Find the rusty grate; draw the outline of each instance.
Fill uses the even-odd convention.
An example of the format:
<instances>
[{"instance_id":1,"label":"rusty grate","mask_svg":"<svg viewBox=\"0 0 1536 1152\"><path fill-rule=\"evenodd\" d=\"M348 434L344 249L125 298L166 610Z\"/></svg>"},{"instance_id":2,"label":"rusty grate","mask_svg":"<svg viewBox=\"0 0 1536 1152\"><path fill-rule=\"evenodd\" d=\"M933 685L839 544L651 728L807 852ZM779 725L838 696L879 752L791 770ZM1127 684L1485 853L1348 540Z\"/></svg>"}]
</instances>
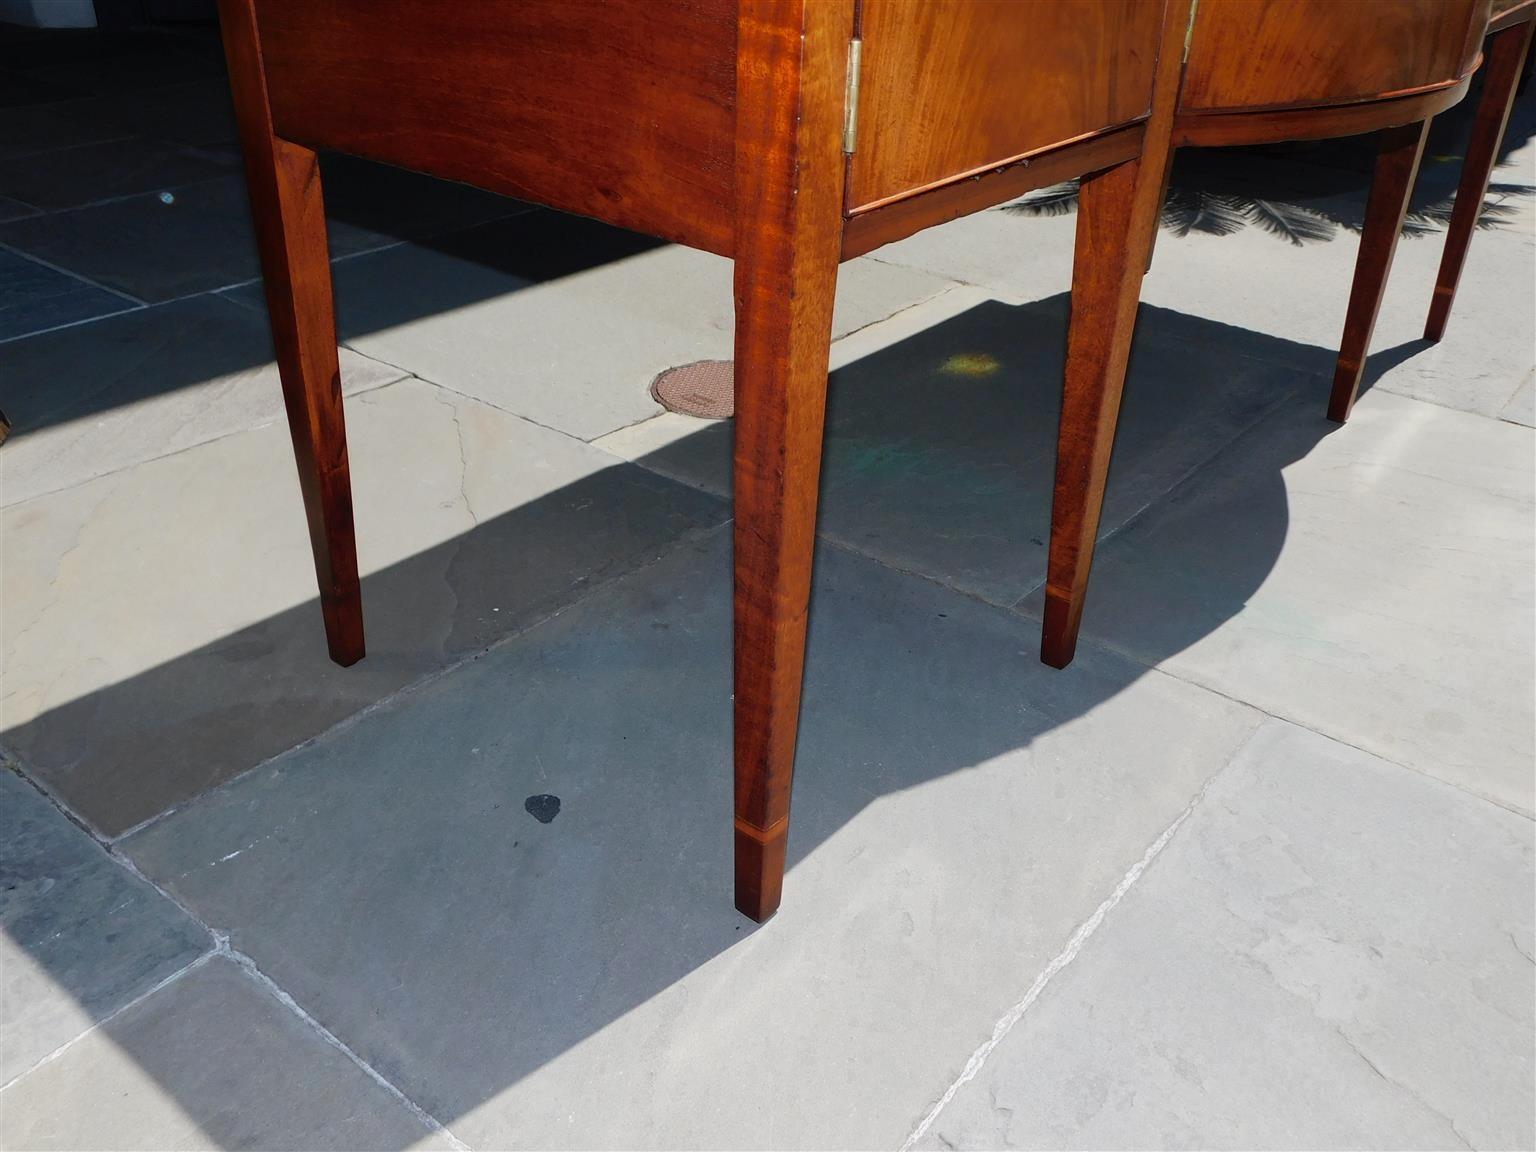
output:
<instances>
[{"instance_id":1,"label":"rusty grate","mask_svg":"<svg viewBox=\"0 0 1536 1152\"><path fill-rule=\"evenodd\" d=\"M667 410L706 419L727 419L734 415L734 379L733 362L728 360L706 360L671 368L658 375L650 387L651 396Z\"/></svg>"}]
</instances>

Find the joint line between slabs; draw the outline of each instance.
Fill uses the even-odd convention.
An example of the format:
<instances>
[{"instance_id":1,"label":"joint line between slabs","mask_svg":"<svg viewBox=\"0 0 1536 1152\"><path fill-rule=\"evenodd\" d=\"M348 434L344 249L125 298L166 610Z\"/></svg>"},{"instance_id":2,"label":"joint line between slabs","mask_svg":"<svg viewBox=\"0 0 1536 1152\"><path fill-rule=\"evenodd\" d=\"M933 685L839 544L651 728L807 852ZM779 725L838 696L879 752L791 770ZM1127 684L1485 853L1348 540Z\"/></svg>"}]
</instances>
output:
<instances>
[{"instance_id":1,"label":"joint line between slabs","mask_svg":"<svg viewBox=\"0 0 1536 1152\"><path fill-rule=\"evenodd\" d=\"M911 1152L963 1086L977 1076L990 1056L1038 999L1050 981L1072 962L1109 913L1122 899L1171 840L1181 826L1200 804L1214 781L1224 773L1217 771L1206 782L1186 807L1147 849L1143 855L1124 875L1114 890L1074 932L1063 949L1037 976L1024 996L999 1018L989 1038L972 1053L960 1075L949 1086L901 1145L901 1152Z\"/></svg>"}]
</instances>

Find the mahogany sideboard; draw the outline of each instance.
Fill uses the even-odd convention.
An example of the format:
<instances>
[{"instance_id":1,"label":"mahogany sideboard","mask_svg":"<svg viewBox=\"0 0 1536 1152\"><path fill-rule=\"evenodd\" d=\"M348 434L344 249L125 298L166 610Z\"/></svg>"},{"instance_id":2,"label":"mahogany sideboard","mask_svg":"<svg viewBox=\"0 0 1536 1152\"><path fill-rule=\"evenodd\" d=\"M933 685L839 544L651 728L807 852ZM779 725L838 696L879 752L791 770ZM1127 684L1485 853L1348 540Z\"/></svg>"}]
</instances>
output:
<instances>
[{"instance_id":1,"label":"mahogany sideboard","mask_svg":"<svg viewBox=\"0 0 1536 1152\"><path fill-rule=\"evenodd\" d=\"M310 528L330 655L346 665L365 653L317 147L336 149L492 189L735 259L734 629L735 895L738 909L761 921L780 904L801 689L834 289L839 262L926 227L1071 177L1085 176L1083 221L1095 259L1080 263L1072 368L1088 388L1123 367L1140 275L1125 236L1151 230L1162 169L1140 160L1156 84L1177 72L1184 26L1164 19L1164 0L1054 0L1050 3L912 0L480 0L219 0L275 345Z\"/></svg>"},{"instance_id":2,"label":"mahogany sideboard","mask_svg":"<svg viewBox=\"0 0 1536 1152\"><path fill-rule=\"evenodd\" d=\"M734 596L735 901L745 915L763 920L780 905L801 690L834 290L838 263L933 225L1069 178L1082 177L1055 492L1043 657L1064 664L1075 644L1130 342L1171 151L1179 143L1285 138L1293 109L1328 105L1326 136L1422 118L1460 97L1477 38L1454 27L1487 0L1274 0L745 0L219 0L276 352L309 525L330 656L346 666L365 652L318 148L336 149L472 184L733 258L735 299ZM1323 54L1304 17L1356 34L1385 8L1404 32L1375 53L1345 39ZM1261 18L1272 43L1261 56L1240 24Z\"/></svg>"}]
</instances>

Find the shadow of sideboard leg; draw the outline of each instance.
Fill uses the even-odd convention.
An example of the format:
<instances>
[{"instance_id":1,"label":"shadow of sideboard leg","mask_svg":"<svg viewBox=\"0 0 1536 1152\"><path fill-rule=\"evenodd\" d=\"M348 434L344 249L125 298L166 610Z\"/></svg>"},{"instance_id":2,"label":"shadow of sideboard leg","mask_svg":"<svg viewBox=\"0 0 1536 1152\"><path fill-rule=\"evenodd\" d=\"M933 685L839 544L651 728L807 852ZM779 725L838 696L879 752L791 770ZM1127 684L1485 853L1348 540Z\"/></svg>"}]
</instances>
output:
<instances>
[{"instance_id":1,"label":"shadow of sideboard leg","mask_svg":"<svg viewBox=\"0 0 1536 1152\"><path fill-rule=\"evenodd\" d=\"M1334 423L1346 422L1356 398L1384 290L1418 170L1430 122L1425 120L1382 130L1361 236L1359 252L1327 414Z\"/></svg>"},{"instance_id":2,"label":"shadow of sideboard leg","mask_svg":"<svg viewBox=\"0 0 1536 1152\"><path fill-rule=\"evenodd\" d=\"M736 169L736 401L734 467L734 610L735 904L748 917L761 922L777 909L781 896L800 705L833 308L841 243L843 180L841 118L852 5L796 2L792 0L742 0L739 21Z\"/></svg>"},{"instance_id":3,"label":"shadow of sideboard leg","mask_svg":"<svg viewBox=\"0 0 1536 1152\"><path fill-rule=\"evenodd\" d=\"M1074 656L1117 423L1142 278L1149 261L1163 185L1160 174L1154 182L1142 168L1149 162L1144 157L1083 178L1079 203L1067 354L1059 432L1041 652L1042 662L1063 669ZM1137 199L1156 195L1156 205L1138 205Z\"/></svg>"},{"instance_id":4,"label":"shadow of sideboard leg","mask_svg":"<svg viewBox=\"0 0 1536 1152\"><path fill-rule=\"evenodd\" d=\"M1491 35L1486 44L1483 86L1461 173L1424 335L1425 339L1437 342L1443 337L1468 247L1484 202L1531 41L1536 22L1529 20Z\"/></svg>"},{"instance_id":5,"label":"shadow of sideboard leg","mask_svg":"<svg viewBox=\"0 0 1536 1152\"><path fill-rule=\"evenodd\" d=\"M251 0L220 0L219 9L261 263L270 323L308 523L330 656L338 665L351 665L363 657L365 648L327 236L319 168L315 152L274 136Z\"/></svg>"}]
</instances>

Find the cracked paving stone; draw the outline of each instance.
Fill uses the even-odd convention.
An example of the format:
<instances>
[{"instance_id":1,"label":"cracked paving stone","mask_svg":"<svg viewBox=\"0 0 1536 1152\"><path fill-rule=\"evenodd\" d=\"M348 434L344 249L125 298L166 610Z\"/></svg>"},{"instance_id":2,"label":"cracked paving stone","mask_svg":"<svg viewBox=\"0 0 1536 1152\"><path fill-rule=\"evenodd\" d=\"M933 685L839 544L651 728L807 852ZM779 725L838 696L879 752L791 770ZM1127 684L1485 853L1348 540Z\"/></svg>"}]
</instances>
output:
<instances>
[{"instance_id":1,"label":"cracked paving stone","mask_svg":"<svg viewBox=\"0 0 1536 1152\"><path fill-rule=\"evenodd\" d=\"M1533 826L1529 820L1458 789L1278 720L1269 720L1221 776L1161 857L938 1118L919 1147L1526 1148L1536 1140L1532 1084L1536 966L1532 965Z\"/></svg>"}]
</instances>

